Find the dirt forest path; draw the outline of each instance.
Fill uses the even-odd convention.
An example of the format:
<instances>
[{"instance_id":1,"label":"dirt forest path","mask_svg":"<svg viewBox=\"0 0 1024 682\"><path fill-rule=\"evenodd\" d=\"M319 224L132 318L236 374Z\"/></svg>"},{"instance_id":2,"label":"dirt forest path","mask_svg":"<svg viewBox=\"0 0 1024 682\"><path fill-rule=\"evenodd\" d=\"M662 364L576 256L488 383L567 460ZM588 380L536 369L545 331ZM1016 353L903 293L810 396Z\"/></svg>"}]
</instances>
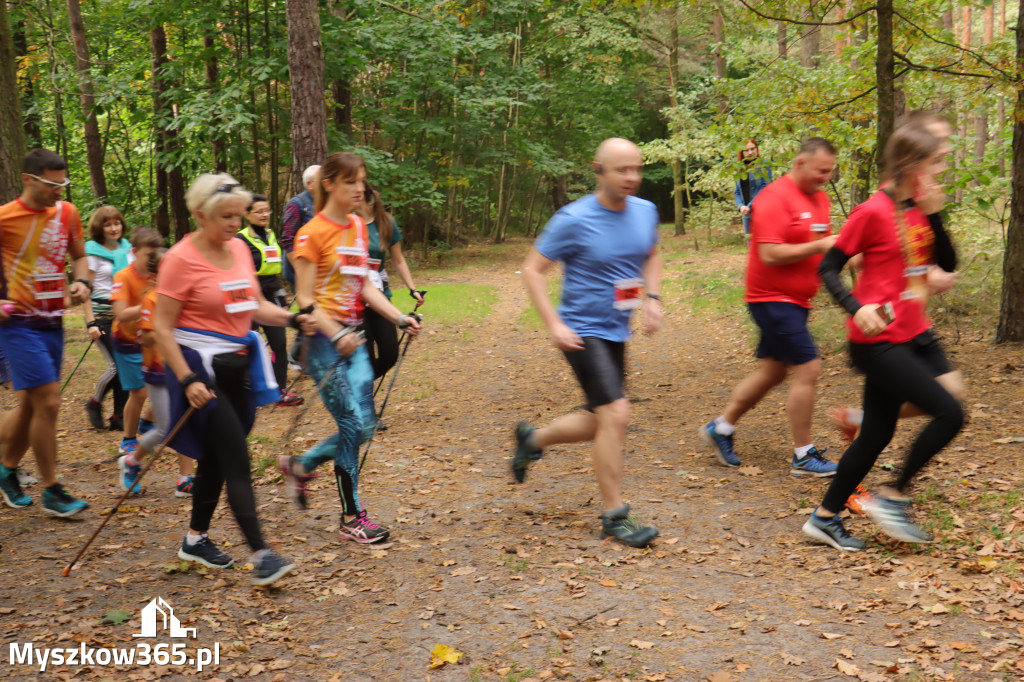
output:
<instances>
[{"instance_id":1,"label":"dirt forest path","mask_svg":"<svg viewBox=\"0 0 1024 682\"><path fill-rule=\"evenodd\" d=\"M1024 678L1024 587L1018 574L1019 537L1024 524L1020 469L1022 386L1020 348L975 343L949 348L968 378L970 425L919 481L920 517L938 532L939 543L919 549L886 540L859 517L848 524L870 549L850 557L806 541L799 529L827 484L789 477L789 445L781 392L774 393L744 420L736 439L744 467L725 470L696 442L696 429L719 412L733 384L754 366L742 313L692 313L685 297L669 299L665 329L655 338L638 337L629 347L628 388L633 404L624 492L639 516L661 529L659 540L648 550L627 549L598 538L600 505L585 446L555 447L530 469L525 485L515 486L508 471L512 425L521 418L540 425L578 405L582 397L563 359L522 313L528 306L517 271L528 244L523 241L454 269L429 271L416 280L423 288L462 284L492 287L498 298L489 316L459 324L430 326L430 296L424 310L429 331L409 351L361 480L363 502L394 534L385 547L357 547L337 542L338 501L326 466L313 486L309 511L294 510L272 462L277 454L300 451L333 432L330 419L305 379L298 388L311 405L261 413L251 439L258 498L266 536L300 565L275 589L252 589L247 570L207 571L179 563L175 555L188 519L188 502L172 497L170 457L152 472L145 495L131 499L68 579L59 573L116 498L113 435L89 430L80 406L91 388L88 376L72 380L60 424L62 471L71 489L93 503L80 522L45 518L39 507L0 510L0 633L0 678L36 679L39 666L11 665L8 644L32 642L35 647L136 647L141 608L159 595L185 625L199 630L187 648L220 646L220 662L199 673L177 666L49 666L45 677L62 679L457 680L1003 680ZM823 412L830 405L856 404L860 383L840 355L826 357L814 438L841 454L842 444ZM668 261L669 272L680 279L743 262L740 253L725 252ZM211 537L240 561L247 554L225 503L215 519ZM868 481L883 481L916 428L904 425ZM464 653L460 663L428 669L437 644ZM77 325L64 364L67 373L84 346Z\"/></svg>"}]
</instances>

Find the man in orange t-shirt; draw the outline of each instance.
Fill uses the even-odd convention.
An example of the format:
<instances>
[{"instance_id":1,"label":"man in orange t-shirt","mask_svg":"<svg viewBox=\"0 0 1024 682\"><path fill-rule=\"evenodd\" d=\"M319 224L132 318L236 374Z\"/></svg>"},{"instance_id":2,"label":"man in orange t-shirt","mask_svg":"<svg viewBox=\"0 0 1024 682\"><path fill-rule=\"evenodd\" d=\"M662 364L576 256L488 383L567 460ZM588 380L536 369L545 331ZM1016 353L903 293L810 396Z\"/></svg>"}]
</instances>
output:
<instances>
[{"instance_id":1,"label":"man in orange t-shirt","mask_svg":"<svg viewBox=\"0 0 1024 682\"><path fill-rule=\"evenodd\" d=\"M817 265L838 237L831 234L829 200L822 188L829 180L835 167L836 149L824 138L814 137L803 142L788 174L773 182L758 195L752 206L752 234L747 266L745 300L761 334L756 354L760 360L757 369L736 386L722 415L701 428L700 435L726 466L738 466L740 462L733 449L732 441L736 423L792 371L793 376L786 407L794 443L791 475L824 477L835 475L836 464L824 458L811 439L811 421L821 360L807 327L807 321L812 299L821 284Z\"/></svg>"},{"instance_id":2,"label":"man in orange t-shirt","mask_svg":"<svg viewBox=\"0 0 1024 682\"><path fill-rule=\"evenodd\" d=\"M10 508L30 506L32 499L21 490L16 470L30 445L33 450L44 490L43 507L48 513L62 517L72 516L89 505L66 492L56 476L56 423L60 405L59 381L63 347L63 318L66 286L65 263L70 254L74 279L69 293L83 302L89 297L88 267L79 212L72 204L60 200L63 189L69 184L66 162L52 151L38 148L24 157L22 168L23 191L19 198L0 207L0 258L3 264L0 300L0 347L6 355L19 404L6 415L0 428L0 442L5 443L0 461L0 494Z\"/></svg>"}]
</instances>

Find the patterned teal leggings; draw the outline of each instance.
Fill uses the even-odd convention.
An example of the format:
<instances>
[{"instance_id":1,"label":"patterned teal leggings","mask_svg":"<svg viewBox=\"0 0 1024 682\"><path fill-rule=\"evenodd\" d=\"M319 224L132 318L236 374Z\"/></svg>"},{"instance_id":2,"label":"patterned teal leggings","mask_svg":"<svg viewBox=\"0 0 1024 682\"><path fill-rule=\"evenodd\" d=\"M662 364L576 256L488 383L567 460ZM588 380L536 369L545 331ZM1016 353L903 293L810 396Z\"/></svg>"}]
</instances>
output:
<instances>
[{"instance_id":1,"label":"patterned teal leggings","mask_svg":"<svg viewBox=\"0 0 1024 682\"><path fill-rule=\"evenodd\" d=\"M323 403L337 423L338 433L318 444L298 458L306 472L311 472L322 463L333 460L334 468L343 514L356 515L361 509L358 498L359 446L371 437L376 427L376 416L372 396L373 372L365 346L359 346L349 357L341 358L327 338L318 334L310 338L307 362L307 369L318 385L331 373L320 392Z\"/></svg>"}]
</instances>

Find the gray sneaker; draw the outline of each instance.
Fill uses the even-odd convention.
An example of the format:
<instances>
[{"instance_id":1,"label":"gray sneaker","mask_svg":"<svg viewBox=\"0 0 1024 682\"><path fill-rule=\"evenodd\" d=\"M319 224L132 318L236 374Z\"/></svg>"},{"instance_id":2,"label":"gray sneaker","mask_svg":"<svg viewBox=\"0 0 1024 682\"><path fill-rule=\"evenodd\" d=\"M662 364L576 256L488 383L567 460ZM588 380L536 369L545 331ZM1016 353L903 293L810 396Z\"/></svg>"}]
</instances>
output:
<instances>
[{"instance_id":1,"label":"gray sneaker","mask_svg":"<svg viewBox=\"0 0 1024 682\"><path fill-rule=\"evenodd\" d=\"M540 459L542 455L542 450L538 448L531 448L527 443L528 438L536 429L523 420L516 424L514 433L516 441L516 447L512 462L512 472L517 483L524 483L527 468L531 462Z\"/></svg>"},{"instance_id":2,"label":"gray sneaker","mask_svg":"<svg viewBox=\"0 0 1024 682\"><path fill-rule=\"evenodd\" d=\"M862 507L865 513L888 535L900 541L915 543L931 543L935 536L909 521L908 514L910 499L898 500L890 500L874 495L871 499L864 501Z\"/></svg>"},{"instance_id":3,"label":"gray sneaker","mask_svg":"<svg viewBox=\"0 0 1024 682\"><path fill-rule=\"evenodd\" d=\"M630 507L627 503L617 508L605 512L601 514L602 526L602 537L612 537L624 544L631 547L645 547L658 536L659 532L655 527L642 525L629 515Z\"/></svg>"},{"instance_id":4,"label":"gray sneaker","mask_svg":"<svg viewBox=\"0 0 1024 682\"><path fill-rule=\"evenodd\" d=\"M864 549L865 543L849 534L838 515L828 519L821 518L813 512L801 529L808 536L842 551L859 551Z\"/></svg>"}]
</instances>

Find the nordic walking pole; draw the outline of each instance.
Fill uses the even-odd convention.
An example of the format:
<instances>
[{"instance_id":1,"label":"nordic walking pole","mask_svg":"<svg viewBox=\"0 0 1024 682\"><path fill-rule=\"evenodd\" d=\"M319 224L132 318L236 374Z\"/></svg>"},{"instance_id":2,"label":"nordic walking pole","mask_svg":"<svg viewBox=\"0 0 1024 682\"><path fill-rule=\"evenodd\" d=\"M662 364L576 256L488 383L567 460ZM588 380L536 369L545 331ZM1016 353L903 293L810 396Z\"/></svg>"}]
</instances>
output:
<instances>
[{"instance_id":1,"label":"nordic walking pole","mask_svg":"<svg viewBox=\"0 0 1024 682\"><path fill-rule=\"evenodd\" d=\"M416 315L418 309L425 301L425 296L428 290L420 290L416 291L421 295L422 300L418 299L411 314ZM378 384L373 393L374 399L384 383L384 379L387 374L386 370L381 376ZM398 345L401 346L402 342L405 338L407 331L404 329L398 341Z\"/></svg>"},{"instance_id":2,"label":"nordic walking pole","mask_svg":"<svg viewBox=\"0 0 1024 682\"><path fill-rule=\"evenodd\" d=\"M387 404L402 363L407 352L412 339L411 335L406 341L395 368L395 372L392 374L392 378L377 416L378 423L383 414ZM361 472L376 434L376 429L375 429L368 442L359 465L359 472Z\"/></svg>"},{"instance_id":3,"label":"nordic walking pole","mask_svg":"<svg viewBox=\"0 0 1024 682\"><path fill-rule=\"evenodd\" d=\"M72 371L67 378L60 390L60 393L62 393L84 360L88 352L91 348L95 341L94 339L90 339L90 342Z\"/></svg>"},{"instance_id":4,"label":"nordic walking pole","mask_svg":"<svg viewBox=\"0 0 1024 682\"><path fill-rule=\"evenodd\" d=\"M124 493L116 504L105 517L99 526L71 562L62 572L62 577L67 577L73 567L84 554L90 545L99 534L107 523L115 514L131 492L146 474L162 452L166 444L175 437L195 411L195 408L190 405L186 411L165 438L155 449L147 462L131 486Z\"/></svg>"}]
</instances>

